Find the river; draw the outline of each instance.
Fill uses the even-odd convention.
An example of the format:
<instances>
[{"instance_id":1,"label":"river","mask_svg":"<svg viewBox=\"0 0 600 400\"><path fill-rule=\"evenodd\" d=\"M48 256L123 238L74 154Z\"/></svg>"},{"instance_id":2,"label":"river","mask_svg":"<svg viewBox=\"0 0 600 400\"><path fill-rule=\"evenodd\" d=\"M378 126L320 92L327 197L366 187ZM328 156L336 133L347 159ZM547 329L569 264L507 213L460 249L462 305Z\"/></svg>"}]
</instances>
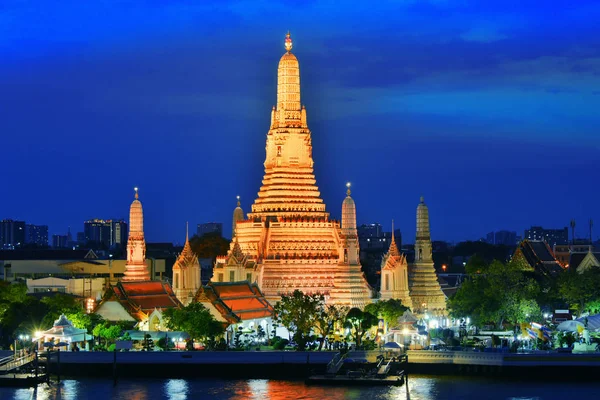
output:
<instances>
[{"instance_id":1,"label":"river","mask_svg":"<svg viewBox=\"0 0 600 400\"><path fill-rule=\"evenodd\" d=\"M532 382L470 377L411 376L408 381L408 394L406 385L400 387L356 388L307 386L301 381L260 380L176 379L157 379L149 380L122 379L114 387L111 379L91 379L63 380L60 384L42 385L36 389L24 389L0 388L0 399L33 400L47 400L61 399L68 400L105 399L142 400L167 399L175 400L198 399L273 399L277 400L294 399L403 399L419 400L440 399L533 399L537 400L583 398L596 398L600 390L600 383L581 382Z\"/></svg>"}]
</instances>

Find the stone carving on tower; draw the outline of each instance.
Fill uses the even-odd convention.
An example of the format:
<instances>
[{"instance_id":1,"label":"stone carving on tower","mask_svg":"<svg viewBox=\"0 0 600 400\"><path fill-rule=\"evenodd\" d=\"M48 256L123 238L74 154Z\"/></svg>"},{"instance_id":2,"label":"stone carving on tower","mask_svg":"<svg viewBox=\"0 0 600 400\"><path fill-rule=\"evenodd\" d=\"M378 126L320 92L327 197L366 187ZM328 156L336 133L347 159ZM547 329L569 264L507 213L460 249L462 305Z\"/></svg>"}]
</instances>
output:
<instances>
[{"instance_id":1,"label":"stone carving on tower","mask_svg":"<svg viewBox=\"0 0 600 400\"><path fill-rule=\"evenodd\" d=\"M138 189L136 186L135 191L135 198L130 207L129 232L129 236L127 246L127 261L123 281L150 281L150 275L146 265L145 255L146 249L143 226L143 211L141 202L139 200Z\"/></svg>"},{"instance_id":2,"label":"stone carving on tower","mask_svg":"<svg viewBox=\"0 0 600 400\"><path fill-rule=\"evenodd\" d=\"M307 126L306 109L301 105L299 63L292 51L292 40L289 32L285 39L285 53L280 59L278 68L277 101L271 112L271 122L266 141L265 171L261 186L247 219L236 221L234 238L227 257L218 257L215 267L213 280L229 281L229 275L239 280L239 276L226 268L237 246L241 254L254 264L253 276L267 299L272 302L278 301L281 295L299 289L306 293L323 293L330 302L342 302L341 297L332 296L333 287L342 288L334 283L341 270L348 274L348 263L345 257L350 255L345 247L346 240L343 235L339 222L330 220L316 183L313 168L311 133ZM371 293L365 279L351 283L352 294L361 298L357 302L362 304L365 291Z\"/></svg>"},{"instance_id":3,"label":"stone carving on tower","mask_svg":"<svg viewBox=\"0 0 600 400\"><path fill-rule=\"evenodd\" d=\"M191 302L201 285L200 266L198 258L193 252L189 243L188 226L186 222L186 240L182 251L179 255L173 267L173 289L176 296L183 305L187 305Z\"/></svg>"},{"instance_id":4,"label":"stone carving on tower","mask_svg":"<svg viewBox=\"0 0 600 400\"><path fill-rule=\"evenodd\" d=\"M417 225L415 247L415 258L410 276L410 294L414 307L413 312L418 315L423 315L427 313L430 315L446 315L446 298L440 287L434 267L434 263L432 257L432 246L430 234L429 213L422 196L420 202L417 208L417 217L416 221Z\"/></svg>"},{"instance_id":5,"label":"stone carving on tower","mask_svg":"<svg viewBox=\"0 0 600 400\"><path fill-rule=\"evenodd\" d=\"M381 277L380 288L381 300L397 299L401 301L404 306L414 309L410 296L408 274L408 264L405 255L400 253L395 240L394 226L392 221L392 236L390 246L388 252L383 256L381 266Z\"/></svg>"}]
</instances>

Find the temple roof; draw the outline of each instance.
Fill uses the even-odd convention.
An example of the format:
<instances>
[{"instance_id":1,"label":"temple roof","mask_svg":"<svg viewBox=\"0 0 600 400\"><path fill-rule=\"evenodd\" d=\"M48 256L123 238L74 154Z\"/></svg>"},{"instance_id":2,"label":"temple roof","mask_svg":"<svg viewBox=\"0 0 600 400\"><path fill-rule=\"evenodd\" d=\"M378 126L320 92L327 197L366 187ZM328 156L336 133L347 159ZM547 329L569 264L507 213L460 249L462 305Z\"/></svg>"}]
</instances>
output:
<instances>
[{"instance_id":1,"label":"temple roof","mask_svg":"<svg viewBox=\"0 0 600 400\"><path fill-rule=\"evenodd\" d=\"M98 307L106 301L118 301L128 312L133 317L138 320L141 320L148 316L154 309L178 308L182 306L181 302L177 299L171 287L168 283L159 281L144 281L142 282L119 282L115 285L111 286L112 292L108 297L101 302Z\"/></svg>"},{"instance_id":2,"label":"temple roof","mask_svg":"<svg viewBox=\"0 0 600 400\"><path fill-rule=\"evenodd\" d=\"M214 304L225 318L239 320L243 321L258 318L271 317L274 312L273 308L269 302L265 299L262 293L256 284L252 284L246 281L241 282L223 283L211 282L206 286L200 289L194 301L209 301Z\"/></svg>"},{"instance_id":3,"label":"temple roof","mask_svg":"<svg viewBox=\"0 0 600 400\"><path fill-rule=\"evenodd\" d=\"M523 240L517 248L515 254L518 258L519 252L527 263L527 264L537 272L547 275L555 275L563 271L563 269L556 259L547 243L543 241Z\"/></svg>"},{"instance_id":4,"label":"temple roof","mask_svg":"<svg viewBox=\"0 0 600 400\"><path fill-rule=\"evenodd\" d=\"M200 266L197 256L192 250L189 241L189 236L187 232L187 225L186 227L186 240L182 251L179 255L173 266L173 269L182 269L196 265Z\"/></svg>"}]
</instances>

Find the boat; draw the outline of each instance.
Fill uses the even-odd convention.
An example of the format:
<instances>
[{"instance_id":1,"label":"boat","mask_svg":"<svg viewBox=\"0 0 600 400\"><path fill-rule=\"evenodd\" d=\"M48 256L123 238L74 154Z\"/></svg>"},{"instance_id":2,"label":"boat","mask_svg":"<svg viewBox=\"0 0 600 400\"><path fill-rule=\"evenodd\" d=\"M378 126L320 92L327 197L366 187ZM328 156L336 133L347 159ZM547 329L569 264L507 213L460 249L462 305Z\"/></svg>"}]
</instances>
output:
<instances>
[{"instance_id":1,"label":"boat","mask_svg":"<svg viewBox=\"0 0 600 400\"><path fill-rule=\"evenodd\" d=\"M309 385L312 384L328 385L351 386L401 386L404 382L404 372L402 371L397 375L388 375L381 377L376 375L368 376L359 371L350 371L345 375L313 375L306 379L305 383Z\"/></svg>"}]
</instances>

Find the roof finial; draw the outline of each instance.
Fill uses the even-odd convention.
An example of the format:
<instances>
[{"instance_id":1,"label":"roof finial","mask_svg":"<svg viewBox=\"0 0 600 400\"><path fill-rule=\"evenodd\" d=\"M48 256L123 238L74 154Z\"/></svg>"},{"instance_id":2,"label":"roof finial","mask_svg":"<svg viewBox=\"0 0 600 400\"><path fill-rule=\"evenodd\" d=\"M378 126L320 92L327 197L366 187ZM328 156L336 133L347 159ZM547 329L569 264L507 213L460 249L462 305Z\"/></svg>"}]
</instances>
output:
<instances>
[{"instance_id":1,"label":"roof finial","mask_svg":"<svg viewBox=\"0 0 600 400\"><path fill-rule=\"evenodd\" d=\"M347 190L346 194L348 195L346 196L350 196L351 192L350 187L351 187L351 183L349 182L346 183Z\"/></svg>"},{"instance_id":2,"label":"roof finial","mask_svg":"<svg viewBox=\"0 0 600 400\"><path fill-rule=\"evenodd\" d=\"M284 45L287 52L290 52L292 48L292 41L291 36L289 30L285 38L285 45Z\"/></svg>"},{"instance_id":3,"label":"roof finial","mask_svg":"<svg viewBox=\"0 0 600 400\"><path fill-rule=\"evenodd\" d=\"M135 195L135 196L136 201L139 197L138 192L138 187L134 187Z\"/></svg>"},{"instance_id":4,"label":"roof finial","mask_svg":"<svg viewBox=\"0 0 600 400\"><path fill-rule=\"evenodd\" d=\"M189 224L187 220L186 223L186 243L189 239Z\"/></svg>"},{"instance_id":5,"label":"roof finial","mask_svg":"<svg viewBox=\"0 0 600 400\"><path fill-rule=\"evenodd\" d=\"M236 196L237 200L237 207L240 207L241 205L240 200L240 196L238 195Z\"/></svg>"},{"instance_id":6,"label":"roof finial","mask_svg":"<svg viewBox=\"0 0 600 400\"><path fill-rule=\"evenodd\" d=\"M420 203L424 203L424 196L420 196Z\"/></svg>"}]
</instances>

